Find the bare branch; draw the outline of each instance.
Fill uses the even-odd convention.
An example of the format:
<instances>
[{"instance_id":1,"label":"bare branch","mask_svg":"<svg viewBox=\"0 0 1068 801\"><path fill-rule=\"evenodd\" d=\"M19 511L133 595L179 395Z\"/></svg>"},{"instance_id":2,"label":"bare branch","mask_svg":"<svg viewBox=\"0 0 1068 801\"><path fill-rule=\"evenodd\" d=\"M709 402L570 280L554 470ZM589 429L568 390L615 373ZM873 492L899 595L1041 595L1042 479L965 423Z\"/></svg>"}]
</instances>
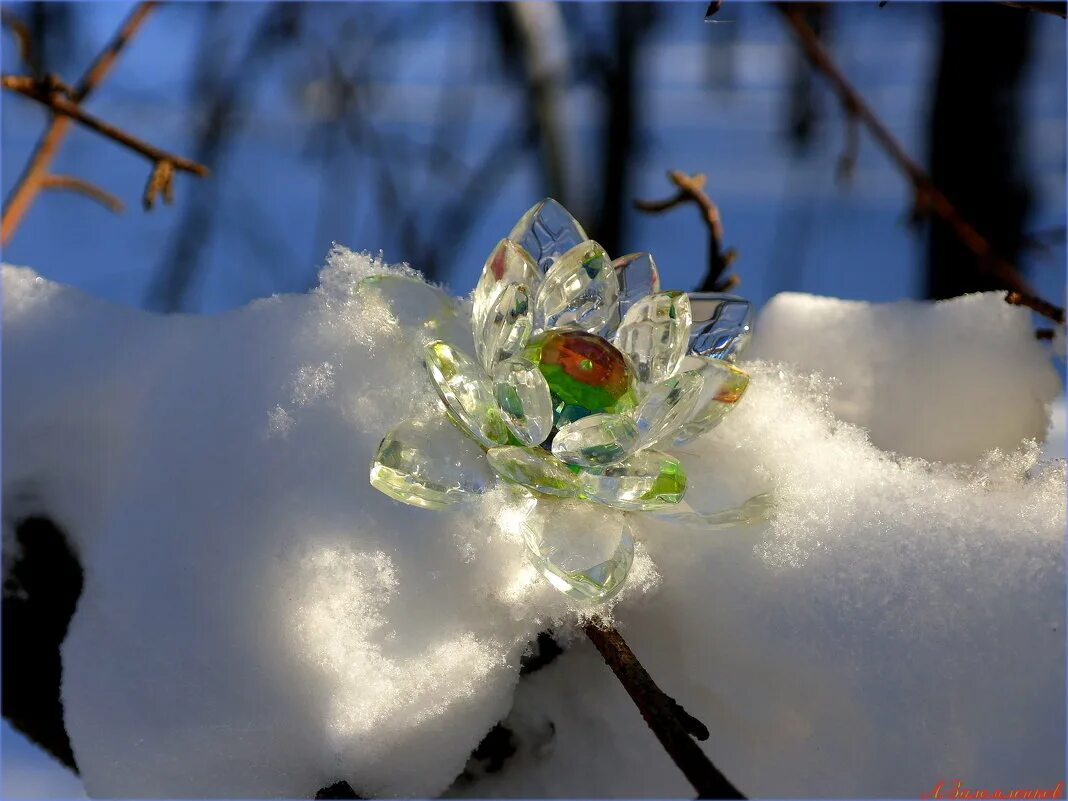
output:
<instances>
[{"instance_id":1,"label":"bare branch","mask_svg":"<svg viewBox=\"0 0 1068 801\"><path fill-rule=\"evenodd\" d=\"M956 236L977 258L980 269L1000 280L1005 288L1033 298L1035 294L1014 265L999 256L990 243L971 223L966 220L925 171L907 152L845 76L797 7L789 3L780 3L776 6L784 16L812 66L826 78L842 104L844 112L864 125L872 136L912 183L916 200L915 211L934 213L951 228ZM1063 324L1064 310L1043 300L1046 316Z\"/></svg>"},{"instance_id":2,"label":"bare branch","mask_svg":"<svg viewBox=\"0 0 1068 801\"><path fill-rule=\"evenodd\" d=\"M24 170L5 202L0 229L0 244L5 244L10 240L25 214L42 188L43 181L49 173L49 168L71 124L71 117L56 114L42 136ZM150 1L139 3L130 14L112 39L90 66L72 92L71 101L79 103L83 102L105 77L120 52L140 27L156 3Z\"/></svg>"},{"instance_id":3,"label":"bare branch","mask_svg":"<svg viewBox=\"0 0 1068 801\"><path fill-rule=\"evenodd\" d=\"M693 739L705 740L710 735L707 728L658 687L621 635L613 628L606 628L600 618L594 617L583 629L631 697L644 719L672 759L697 791L699 798L721 798L740 799L744 797L712 763Z\"/></svg>"},{"instance_id":4,"label":"bare branch","mask_svg":"<svg viewBox=\"0 0 1068 801\"><path fill-rule=\"evenodd\" d=\"M121 213L124 209L124 204L117 196L86 180L73 176L49 174L42 178L42 189L59 190L67 190L80 193L94 200L115 213Z\"/></svg>"},{"instance_id":5,"label":"bare branch","mask_svg":"<svg viewBox=\"0 0 1068 801\"><path fill-rule=\"evenodd\" d=\"M693 203L698 207L709 234L708 268L700 290L724 292L738 283L739 279L736 275L723 276L737 255L733 248L722 249L723 229L718 208L703 190L707 177L701 174L688 175L680 170L670 170L667 178L679 189L675 195L664 200L654 201L635 199L634 208L647 213L662 213L684 203Z\"/></svg>"},{"instance_id":6,"label":"bare branch","mask_svg":"<svg viewBox=\"0 0 1068 801\"><path fill-rule=\"evenodd\" d=\"M57 113L71 118L88 128L140 154L155 163L168 162L175 168L203 177L210 172L205 166L194 161L166 152L127 133L121 129L86 112L76 103L64 96L65 92L56 88L48 81L42 82L28 76L2 75L0 79L0 86L41 103Z\"/></svg>"}]
</instances>

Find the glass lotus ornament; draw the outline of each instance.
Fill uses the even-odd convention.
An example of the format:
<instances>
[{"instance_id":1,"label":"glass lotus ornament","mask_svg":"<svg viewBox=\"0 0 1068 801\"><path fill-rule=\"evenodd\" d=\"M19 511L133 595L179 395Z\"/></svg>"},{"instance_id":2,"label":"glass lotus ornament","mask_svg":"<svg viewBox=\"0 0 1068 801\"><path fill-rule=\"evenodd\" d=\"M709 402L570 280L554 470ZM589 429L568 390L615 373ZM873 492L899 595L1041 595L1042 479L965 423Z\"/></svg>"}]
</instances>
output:
<instances>
[{"instance_id":1,"label":"glass lotus ornament","mask_svg":"<svg viewBox=\"0 0 1068 801\"><path fill-rule=\"evenodd\" d=\"M524 498L507 523L521 529L531 563L557 588L580 600L605 601L620 589L634 557L629 514L639 512L716 528L753 522L767 513L767 497L759 496L737 509L702 515L684 504L688 477L681 462L665 450L686 443L716 427L744 396L750 377L732 363L750 338L752 319L750 303L733 295L661 291L658 269L650 253L632 254L613 260L555 200L545 199L530 209L488 256L472 297L473 356L440 339L425 346L425 366L452 429L406 421L385 436L371 468L371 484L392 498L424 508L443 509L491 487L493 474Z\"/></svg>"}]
</instances>

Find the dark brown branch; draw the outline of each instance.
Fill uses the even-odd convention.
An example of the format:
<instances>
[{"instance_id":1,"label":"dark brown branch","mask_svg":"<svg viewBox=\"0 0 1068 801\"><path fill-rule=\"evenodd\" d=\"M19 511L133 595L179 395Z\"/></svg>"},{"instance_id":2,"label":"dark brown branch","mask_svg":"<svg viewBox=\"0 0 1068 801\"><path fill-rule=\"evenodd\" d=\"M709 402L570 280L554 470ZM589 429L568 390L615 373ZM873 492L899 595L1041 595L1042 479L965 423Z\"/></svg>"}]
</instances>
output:
<instances>
[{"instance_id":1,"label":"dark brown branch","mask_svg":"<svg viewBox=\"0 0 1068 801\"><path fill-rule=\"evenodd\" d=\"M842 104L844 111L865 126L875 140L906 175L913 187L917 210L935 214L949 226L961 243L975 255L982 270L998 279L1008 289L1026 296L1036 296L1014 265L999 256L985 237L961 215L954 205L934 183L928 174L907 152L845 76L797 7L788 3L780 3L776 6L783 14L811 65L826 78ZM1047 317L1063 324L1064 310L1051 303L1041 301Z\"/></svg>"},{"instance_id":2,"label":"dark brown branch","mask_svg":"<svg viewBox=\"0 0 1068 801\"><path fill-rule=\"evenodd\" d=\"M684 203L692 203L696 205L708 230L709 242L708 267L700 288L704 291L725 291L738 283L737 275L723 275L737 256L733 248L723 249L723 228L718 208L703 190L707 177L701 174L688 175L680 170L670 170L667 177L679 190L674 196L660 201L634 200L634 208L647 213L662 213Z\"/></svg>"},{"instance_id":3,"label":"dark brown branch","mask_svg":"<svg viewBox=\"0 0 1068 801\"><path fill-rule=\"evenodd\" d=\"M1009 291L1006 297L1006 302L1015 305L1024 306L1061 325L1065 324L1065 310L1054 305L1039 297L1016 291Z\"/></svg>"},{"instance_id":4,"label":"dark brown branch","mask_svg":"<svg viewBox=\"0 0 1068 801\"><path fill-rule=\"evenodd\" d=\"M71 117L57 114L52 119L5 203L0 228L0 243L6 244L11 238L25 214L42 188L50 166L71 124ZM90 66L72 91L69 99L77 104L83 102L104 78L122 49L137 31L157 2L141 2L134 9L109 43Z\"/></svg>"},{"instance_id":5,"label":"dark brown branch","mask_svg":"<svg viewBox=\"0 0 1068 801\"><path fill-rule=\"evenodd\" d=\"M583 627L587 635L630 696L648 725L669 755L697 791L699 798L724 798L739 799L745 798L711 762L693 738L704 740L710 736L707 728L658 687L620 634L613 628L605 628L602 621L595 617Z\"/></svg>"},{"instance_id":6,"label":"dark brown branch","mask_svg":"<svg viewBox=\"0 0 1068 801\"><path fill-rule=\"evenodd\" d=\"M1002 0L1002 4L1008 6L1030 11L1034 11L1057 16L1063 19L1068 18L1068 3L1062 2L1011 2L1008 0Z\"/></svg>"},{"instance_id":7,"label":"dark brown branch","mask_svg":"<svg viewBox=\"0 0 1068 801\"><path fill-rule=\"evenodd\" d=\"M61 190L67 190L80 193L96 201L115 213L121 213L124 208L124 204L118 197L88 181L73 176L49 174L42 178L42 189Z\"/></svg>"}]
</instances>

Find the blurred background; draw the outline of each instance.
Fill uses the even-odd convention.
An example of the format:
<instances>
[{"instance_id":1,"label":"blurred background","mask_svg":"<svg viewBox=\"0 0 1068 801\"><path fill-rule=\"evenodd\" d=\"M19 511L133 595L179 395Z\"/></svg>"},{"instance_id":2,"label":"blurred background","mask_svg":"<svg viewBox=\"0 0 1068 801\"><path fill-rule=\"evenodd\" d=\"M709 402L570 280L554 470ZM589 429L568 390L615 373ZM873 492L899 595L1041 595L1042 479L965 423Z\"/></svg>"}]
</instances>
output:
<instances>
[{"instance_id":1,"label":"blurred background","mask_svg":"<svg viewBox=\"0 0 1068 801\"><path fill-rule=\"evenodd\" d=\"M655 216L633 210L632 199L670 197L669 168L704 173L725 225L724 244L737 248L738 291L759 305L779 291L794 290L876 301L946 296L995 286L945 227L913 212L914 194L904 174L863 130L854 139L838 99L809 67L781 12L769 4L735 2L705 21L706 3L175 3L154 7L84 107L136 137L209 166L211 177L175 176L175 204L144 212L139 202L151 165L140 156L82 127L71 127L51 171L86 179L123 199L127 209L119 215L78 193L48 190L38 195L4 247L3 258L115 302L162 311L219 312L269 294L310 290L333 242L409 263L461 295L471 291L487 253L528 207L546 194L558 198L614 256L641 249L654 253L666 288L693 289L703 283L708 237L695 209L683 207ZM1061 306L1065 292L1065 20L1001 4L872 2L800 6L846 77L938 185L1040 294ZM4 2L3 73L54 73L73 84L135 7L125 2ZM3 797L71 796L81 791L76 778L3 724ZM44 106L5 91L0 108L0 179L8 197L50 119ZM853 152L856 164L843 173L841 155Z\"/></svg>"},{"instance_id":2,"label":"blurred background","mask_svg":"<svg viewBox=\"0 0 1068 801\"><path fill-rule=\"evenodd\" d=\"M303 292L313 286L332 241L406 262L460 294L470 291L487 254L525 209L547 194L563 202L613 256L644 249L656 256L666 288L697 288L706 265L706 234L694 208L652 216L632 210L632 199L671 196L668 168L708 174L707 192L722 210L726 244L738 248L739 292L759 304L778 291L795 290L877 301L954 294L986 285L965 253L928 221L911 222L912 190L901 172L863 131L850 176L837 170L849 133L840 103L807 64L780 12L769 4L728 2L706 23L706 3L243 3L165 4L152 11L85 107L135 136L211 167L212 177L176 176L174 205L143 212L139 199L151 166L141 157L88 130L74 128L63 143L52 169L90 180L126 201L123 215L72 192L46 191L38 197L5 248L4 259L118 302L160 310L218 312L276 292ZM846 74L912 156L931 170L940 186L1042 294L1056 301L1064 295L1065 153L1065 20L993 3L922 4L893 1L804 6L804 13ZM4 3L5 13L25 23L39 67L73 83L130 13L133 3ZM3 190L8 195L48 120L48 111L25 97L4 93L2 121ZM27 73L9 30L1 59L5 73Z\"/></svg>"}]
</instances>

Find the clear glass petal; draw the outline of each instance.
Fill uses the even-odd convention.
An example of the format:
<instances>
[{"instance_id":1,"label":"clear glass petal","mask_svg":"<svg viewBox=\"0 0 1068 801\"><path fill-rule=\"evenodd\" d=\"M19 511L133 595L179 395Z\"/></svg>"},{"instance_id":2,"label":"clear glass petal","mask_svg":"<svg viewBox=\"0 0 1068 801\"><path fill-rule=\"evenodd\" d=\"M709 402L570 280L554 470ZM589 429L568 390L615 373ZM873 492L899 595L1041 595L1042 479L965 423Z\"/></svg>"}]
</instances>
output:
<instances>
[{"instance_id":1,"label":"clear glass petal","mask_svg":"<svg viewBox=\"0 0 1068 801\"><path fill-rule=\"evenodd\" d=\"M531 504L520 522L529 560L555 588L577 600L591 602L605 602L621 590L634 558L634 542L627 516L619 511L581 501L539 499L536 503Z\"/></svg>"},{"instance_id":2,"label":"clear glass petal","mask_svg":"<svg viewBox=\"0 0 1068 801\"><path fill-rule=\"evenodd\" d=\"M557 327L571 327L595 333L603 329L615 311L619 292L619 284L610 260L602 247L591 240L586 240L563 254L547 273L536 294L535 307L535 325L537 329Z\"/></svg>"},{"instance_id":3,"label":"clear glass petal","mask_svg":"<svg viewBox=\"0 0 1068 801\"><path fill-rule=\"evenodd\" d=\"M673 445L682 445L709 431L721 422L724 417L735 408L749 384L748 374L729 363L719 359L688 355L683 361L681 367L682 372L697 372L705 379L700 398L690 418L674 432Z\"/></svg>"},{"instance_id":4,"label":"clear glass petal","mask_svg":"<svg viewBox=\"0 0 1068 801\"><path fill-rule=\"evenodd\" d=\"M481 275L473 294L472 319L472 330L477 338L486 315L501 289L512 284L523 284L532 294L541 279L541 274L530 254L521 246L507 239L503 239L498 243L485 262Z\"/></svg>"},{"instance_id":5,"label":"clear glass petal","mask_svg":"<svg viewBox=\"0 0 1068 801\"><path fill-rule=\"evenodd\" d=\"M575 474L543 448L534 446L523 447L513 446L507 446L488 450L487 455L490 466L505 480L522 486L542 494L563 497L576 497L580 492Z\"/></svg>"},{"instance_id":6,"label":"clear glass petal","mask_svg":"<svg viewBox=\"0 0 1068 801\"><path fill-rule=\"evenodd\" d=\"M553 455L564 462L585 467L614 464L625 458L637 448L639 432L635 422L629 415L611 414L594 414L582 418L560 428L553 439L552 448Z\"/></svg>"},{"instance_id":7,"label":"clear glass petal","mask_svg":"<svg viewBox=\"0 0 1068 801\"><path fill-rule=\"evenodd\" d=\"M496 364L507 359L523 350L530 336L534 324L528 288L522 284L510 284L501 287L484 316L481 328L475 332L475 350L480 362L486 370L492 372Z\"/></svg>"},{"instance_id":8,"label":"clear glass petal","mask_svg":"<svg viewBox=\"0 0 1068 801\"><path fill-rule=\"evenodd\" d=\"M537 365L527 359L516 357L497 364L493 374L495 397L505 423L514 436L525 444L536 445L544 441L550 434L554 418L553 406L549 386Z\"/></svg>"},{"instance_id":9,"label":"clear glass petal","mask_svg":"<svg viewBox=\"0 0 1068 801\"><path fill-rule=\"evenodd\" d=\"M498 411L492 386L488 378L472 358L441 340L429 343L424 351L427 370L447 412L453 421L485 448L506 444L508 440L508 430Z\"/></svg>"},{"instance_id":10,"label":"clear glass petal","mask_svg":"<svg viewBox=\"0 0 1068 801\"><path fill-rule=\"evenodd\" d=\"M638 448L647 448L668 437L690 419L702 397L704 378L698 371L687 371L652 386L632 413L639 430Z\"/></svg>"},{"instance_id":11,"label":"clear glass petal","mask_svg":"<svg viewBox=\"0 0 1068 801\"><path fill-rule=\"evenodd\" d=\"M694 322L690 335L689 353L711 358L733 360L741 354L750 340L753 318L753 307L746 299L733 295L718 293L689 293Z\"/></svg>"},{"instance_id":12,"label":"clear glass petal","mask_svg":"<svg viewBox=\"0 0 1068 801\"><path fill-rule=\"evenodd\" d=\"M578 474L578 481L584 493L590 498L606 505L628 510L653 510L677 503L682 500L687 484L686 474L678 459L654 450L642 450L619 464L586 470Z\"/></svg>"},{"instance_id":13,"label":"clear glass petal","mask_svg":"<svg viewBox=\"0 0 1068 801\"><path fill-rule=\"evenodd\" d=\"M633 362L639 384L655 384L671 376L685 354L689 340L692 321L689 299L685 293L670 291L649 295L633 304L624 316L613 338L613 343Z\"/></svg>"},{"instance_id":14,"label":"clear glass petal","mask_svg":"<svg viewBox=\"0 0 1068 801\"><path fill-rule=\"evenodd\" d=\"M722 530L765 522L770 519L774 511L775 500L773 493L768 492L753 496L737 507L711 512L696 511L684 500L676 506L649 512L655 517L666 522L697 527L707 530Z\"/></svg>"},{"instance_id":15,"label":"clear glass petal","mask_svg":"<svg viewBox=\"0 0 1068 801\"><path fill-rule=\"evenodd\" d=\"M473 494L484 492L496 482L481 448L442 416L426 421L405 421L389 432L380 444L370 470L370 484L390 497L408 504L431 509L441 509L456 503Z\"/></svg>"},{"instance_id":16,"label":"clear glass petal","mask_svg":"<svg viewBox=\"0 0 1068 801\"><path fill-rule=\"evenodd\" d=\"M651 254L644 252L640 252L619 257L612 262L620 288L617 311L602 333L611 338L623 317L631 306L640 299L660 291L660 282L658 269Z\"/></svg>"},{"instance_id":17,"label":"clear glass petal","mask_svg":"<svg viewBox=\"0 0 1068 801\"><path fill-rule=\"evenodd\" d=\"M554 199L546 198L531 207L520 219L509 234L508 238L523 247L532 257L543 273L548 271L558 257L587 238L583 229L570 213Z\"/></svg>"}]
</instances>

